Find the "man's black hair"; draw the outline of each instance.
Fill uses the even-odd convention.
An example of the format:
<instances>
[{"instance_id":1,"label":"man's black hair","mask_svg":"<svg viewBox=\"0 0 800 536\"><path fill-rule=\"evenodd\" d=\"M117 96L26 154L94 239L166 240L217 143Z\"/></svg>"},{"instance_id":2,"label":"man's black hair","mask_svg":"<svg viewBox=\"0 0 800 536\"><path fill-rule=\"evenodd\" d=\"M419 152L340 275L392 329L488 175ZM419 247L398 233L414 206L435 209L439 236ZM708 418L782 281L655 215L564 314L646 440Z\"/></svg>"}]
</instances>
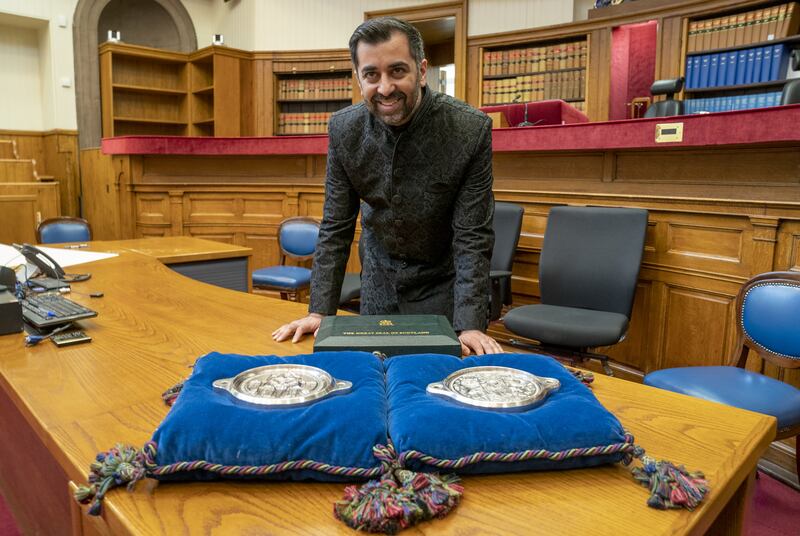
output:
<instances>
[{"instance_id":1,"label":"man's black hair","mask_svg":"<svg viewBox=\"0 0 800 536\"><path fill-rule=\"evenodd\" d=\"M359 25L353 33L349 42L349 47L352 63L357 70L358 65L356 51L359 42L364 42L372 45L388 41L394 32L400 32L407 37L411 56L413 57L418 69L424 57L424 46L422 38L417 28L405 21L394 17L381 17L368 20Z\"/></svg>"}]
</instances>

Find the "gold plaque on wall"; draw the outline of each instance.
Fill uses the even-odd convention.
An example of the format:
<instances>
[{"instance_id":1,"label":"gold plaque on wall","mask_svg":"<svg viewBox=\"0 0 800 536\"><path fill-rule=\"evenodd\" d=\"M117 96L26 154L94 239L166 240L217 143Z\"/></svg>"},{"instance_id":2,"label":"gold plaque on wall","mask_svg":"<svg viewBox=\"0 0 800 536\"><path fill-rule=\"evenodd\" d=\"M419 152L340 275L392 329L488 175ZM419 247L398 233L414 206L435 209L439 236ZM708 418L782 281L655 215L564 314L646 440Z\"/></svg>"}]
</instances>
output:
<instances>
[{"instance_id":1,"label":"gold plaque on wall","mask_svg":"<svg viewBox=\"0 0 800 536\"><path fill-rule=\"evenodd\" d=\"M655 125L655 143L679 142L683 142L683 123L660 123Z\"/></svg>"}]
</instances>

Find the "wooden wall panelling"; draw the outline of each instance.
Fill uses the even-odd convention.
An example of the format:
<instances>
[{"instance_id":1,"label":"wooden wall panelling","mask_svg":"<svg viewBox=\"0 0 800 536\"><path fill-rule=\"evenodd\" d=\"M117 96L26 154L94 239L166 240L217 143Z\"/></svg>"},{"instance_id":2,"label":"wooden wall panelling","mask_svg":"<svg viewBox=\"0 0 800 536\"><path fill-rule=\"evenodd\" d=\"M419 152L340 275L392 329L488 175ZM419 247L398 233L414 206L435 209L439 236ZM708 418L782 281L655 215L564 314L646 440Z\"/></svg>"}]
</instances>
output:
<instances>
[{"instance_id":1,"label":"wooden wall panelling","mask_svg":"<svg viewBox=\"0 0 800 536\"><path fill-rule=\"evenodd\" d=\"M214 59L214 120L215 136L228 137L241 136L241 71L239 58L219 54L215 54Z\"/></svg>"},{"instance_id":2,"label":"wooden wall panelling","mask_svg":"<svg viewBox=\"0 0 800 536\"><path fill-rule=\"evenodd\" d=\"M39 179L37 179L35 167L36 163L33 159L0 159L0 182L12 183L27 182L35 182Z\"/></svg>"},{"instance_id":3,"label":"wooden wall panelling","mask_svg":"<svg viewBox=\"0 0 800 536\"><path fill-rule=\"evenodd\" d=\"M60 214L59 203L59 192L57 183L0 183L0 243L36 243L35 231L37 224L46 219L56 217Z\"/></svg>"},{"instance_id":4,"label":"wooden wall panelling","mask_svg":"<svg viewBox=\"0 0 800 536\"><path fill-rule=\"evenodd\" d=\"M0 243L10 243L25 242L36 243L35 228L40 220L37 213L37 200L35 195L0 195Z\"/></svg>"},{"instance_id":5,"label":"wooden wall panelling","mask_svg":"<svg viewBox=\"0 0 800 536\"><path fill-rule=\"evenodd\" d=\"M254 66L255 62L251 59L239 58L240 70L240 111L239 115L240 119L240 136L255 136L255 111L254 102L256 93L254 91Z\"/></svg>"},{"instance_id":6,"label":"wooden wall panelling","mask_svg":"<svg viewBox=\"0 0 800 536\"><path fill-rule=\"evenodd\" d=\"M271 57L267 58L257 54L252 62L253 70L252 93L253 97L252 101L254 136L270 136L274 135L274 89L273 62Z\"/></svg>"},{"instance_id":7,"label":"wooden wall panelling","mask_svg":"<svg viewBox=\"0 0 800 536\"><path fill-rule=\"evenodd\" d=\"M52 178L58 182L60 190L60 215L80 216L80 174L77 135L76 131L57 129L43 132L0 130L0 140L12 140L16 141L19 160L34 160L35 164L0 164L5 168L10 166L15 168L19 166L25 169L17 169L14 173L21 173L18 178L25 181L35 180L30 173L33 169L40 178ZM0 181L6 172L0 170Z\"/></svg>"},{"instance_id":8,"label":"wooden wall panelling","mask_svg":"<svg viewBox=\"0 0 800 536\"><path fill-rule=\"evenodd\" d=\"M100 240L115 240L123 237L120 231L119 196L118 192L117 171L114 165L114 158L108 155L104 155L99 148L80 150L80 163L82 171L83 215L91 224L94 238Z\"/></svg>"},{"instance_id":9,"label":"wooden wall panelling","mask_svg":"<svg viewBox=\"0 0 800 536\"><path fill-rule=\"evenodd\" d=\"M42 162L43 166L39 172L40 176L53 176L60 186L61 214L69 216L80 216L80 201L81 197L77 133L64 133L60 131L50 131L43 134L43 144L44 154Z\"/></svg>"}]
</instances>

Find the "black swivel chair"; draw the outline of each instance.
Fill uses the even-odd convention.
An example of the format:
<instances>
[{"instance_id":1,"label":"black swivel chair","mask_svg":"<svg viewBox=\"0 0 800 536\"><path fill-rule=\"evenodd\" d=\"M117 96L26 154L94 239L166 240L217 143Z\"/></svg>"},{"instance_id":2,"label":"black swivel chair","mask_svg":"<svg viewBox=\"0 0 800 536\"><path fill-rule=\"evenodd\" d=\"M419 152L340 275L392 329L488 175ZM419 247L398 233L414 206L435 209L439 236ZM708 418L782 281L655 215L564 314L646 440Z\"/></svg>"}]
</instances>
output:
<instances>
[{"instance_id":1,"label":"black swivel chair","mask_svg":"<svg viewBox=\"0 0 800 536\"><path fill-rule=\"evenodd\" d=\"M491 293L489 312L489 321L499 320L503 305L512 305L511 279L514 255L518 246L524 210L521 206L512 203L502 202L496 202L493 220L493 227L495 238L490 267Z\"/></svg>"},{"instance_id":2,"label":"black swivel chair","mask_svg":"<svg viewBox=\"0 0 800 536\"><path fill-rule=\"evenodd\" d=\"M662 101L653 102L645 113L644 118L650 118L676 116L684 114L684 101L674 100L674 94L682 90L685 78L681 77L676 79L659 80L654 82L650 89L652 96L661 95L666 95L666 99Z\"/></svg>"},{"instance_id":3,"label":"black swivel chair","mask_svg":"<svg viewBox=\"0 0 800 536\"><path fill-rule=\"evenodd\" d=\"M781 97L780 104L785 105L796 104L800 103L800 78L788 81L784 84Z\"/></svg>"},{"instance_id":4,"label":"black swivel chair","mask_svg":"<svg viewBox=\"0 0 800 536\"><path fill-rule=\"evenodd\" d=\"M538 347L511 340L513 345L530 347L574 360L599 359L606 374L612 375L607 356L590 352L594 348L612 345L622 341L627 333L644 246L648 212L644 209L559 206L550 211L539 263L539 280L541 303L511 309L504 318L504 326L513 333L539 342Z\"/></svg>"}]
</instances>

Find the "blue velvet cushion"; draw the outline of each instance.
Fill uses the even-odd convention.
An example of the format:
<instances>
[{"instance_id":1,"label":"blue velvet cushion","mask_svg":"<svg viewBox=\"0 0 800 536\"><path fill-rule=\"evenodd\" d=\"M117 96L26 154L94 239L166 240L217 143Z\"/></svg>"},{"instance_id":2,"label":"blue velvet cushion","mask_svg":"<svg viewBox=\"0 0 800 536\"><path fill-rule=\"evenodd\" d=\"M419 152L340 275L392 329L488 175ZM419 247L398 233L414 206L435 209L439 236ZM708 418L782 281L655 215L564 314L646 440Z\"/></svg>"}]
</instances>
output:
<instances>
[{"instance_id":1,"label":"blue velvet cushion","mask_svg":"<svg viewBox=\"0 0 800 536\"><path fill-rule=\"evenodd\" d=\"M307 268L294 266L273 266L253 271L253 285L261 285L288 288L297 288L306 286L310 283L311 275L311 270Z\"/></svg>"},{"instance_id":2,"label":"blue velvet cushion","mask_svg":"<svg viewBox=\"0 0 800 536\"><path fill-rule=\"evenodd\" d=\"M644 383L651 386L776 417L779 431L800 424L800 389L781 381L747 370L730 366L706 366L704 367L684 367L659 370L645 376Z\"/></svg>"},{"instance_id":3,"label":"blue velvet cushion","mask_svg":"<svg viewBox=\"0 0 800 536\"><path fill-rule=\"evenodd\" d=\"M554 359L542 355L501 354L461 359L444 355L423 354L393 357L386 362L387 386L389 401L389 432L396 451L408 468L426 471L453 469L464 474L576 468L618 462L632 449L632 437L626 434L620 422L600 404L591 391ZM427 384L441 381L450 374L465 367L490 365L518 368L539 376L557 378L561 383L561 388L550 396L544 404L523 412L504 412L472 408L426 393ZM454 467L439 460L454 460L478 453L506 453L505 461L485 460L463 462ZM592 453L570 457L562 451L592 447L607 447L606 453ZM509 454L541 450L551 452L547 459L530 455ZM423 454L436 459L426 459Z\"/></svg>"},{"instance_id":4,"label":"blue velvet cushion","mask_svg":"<svg viewBox=\"0 0 800 536\"><path fill-rule=\"evenodd\" d=\"M383 369L379 359L367 352L324 352L316 354L287 357L265 356L248 356L212 353L199 359L169 413L153 435L156 451L153 462L158 466L151 473L160 480L211 480L221 478L267 478L300 480L307 479L331 481L361 480L378 476L381 472L381 464L373 455L373 446L387 443L387 408ZM303 364L322 368L336 379L352 381L351 392L330 396L307 406L277 409L268 409L237 400L228 392L212 388L213 381L234 376L247 369L274 364ZM225 469L227 465L260 467L306 460L303 466L271 468L266 474L242 475L242 470Z\"/></svg>"}]
</instances>

